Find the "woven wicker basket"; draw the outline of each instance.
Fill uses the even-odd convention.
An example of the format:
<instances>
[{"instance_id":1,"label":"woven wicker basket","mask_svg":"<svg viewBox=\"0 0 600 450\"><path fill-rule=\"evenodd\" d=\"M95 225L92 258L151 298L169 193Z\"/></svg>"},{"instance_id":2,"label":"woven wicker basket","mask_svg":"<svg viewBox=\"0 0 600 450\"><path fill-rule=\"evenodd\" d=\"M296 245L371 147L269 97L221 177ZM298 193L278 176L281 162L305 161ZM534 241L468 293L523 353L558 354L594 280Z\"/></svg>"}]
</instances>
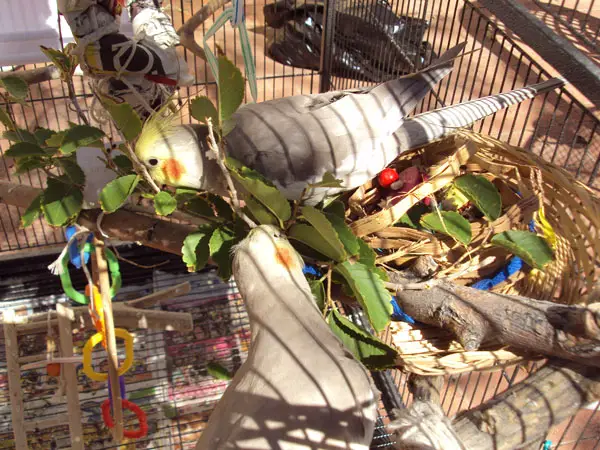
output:
<instances>
[{"instance_id":1,"label":"woven wicker basket","mask_svg":"<svg viewBox=\"0 0 600 450\"><path fill-rule=\"evenodd\" d=\"M491 289L495 292L513 294L564 303L587 303L597 278L596 267L600 250L600 199L595 192L576 180L572 175L535 155L524 150L471 131L462 130L454 135L423 148L404 154L392 165L399 171L416 164L428 175L428 180L417 186L395 204L387 206L380 190L371 181L357 190L347 199L347 214L354 232L379 251L378 262L391 272L404 270L420 257L427 256L435 262L432 278L448 278L459 284L469 285L502 269L512 255L506 250L489 244L490 238L496 233L516 229L527 230L532 219L536 219L536 231L541 234L539 215L540 209L553 230L552 241L555 259L542 270L525 268ZM496 185L502 197L502 215L492 223L480 218L471 221L473 241L466 246L445 235L394 225L411 207L427 197L437 199L456 177L465 173L483 175ZM521 361L520 357L508 350L497 347L467 352L448 333L429 327L411 325L393 321L383 338L398 349L406 370L427 375L435 375L496 368Z\"/></svg>"}]
</instances>

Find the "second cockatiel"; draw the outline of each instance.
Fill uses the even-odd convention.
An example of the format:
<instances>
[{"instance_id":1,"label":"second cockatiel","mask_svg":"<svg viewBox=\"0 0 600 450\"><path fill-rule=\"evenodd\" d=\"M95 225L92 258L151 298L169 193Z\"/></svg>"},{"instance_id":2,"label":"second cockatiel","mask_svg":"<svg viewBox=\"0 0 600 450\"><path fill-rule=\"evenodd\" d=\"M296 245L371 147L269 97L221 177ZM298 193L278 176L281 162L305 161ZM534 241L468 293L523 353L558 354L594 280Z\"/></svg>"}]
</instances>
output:
<instances>
[{"instance_id":1,"label":"second cockatiel","mask_svg":"<svg viewBox=\"0 0 600 450\"><path fill-rule=\"evenodd\" d=\"M315 302L309 285L302 271L304 262L282 233L274 226L264 225L253 229L245 239L234 248L233 274L249 315L251 334L251 341L247 359L236 373L212 414L196 446L196 450L220 450L237 449L260 450L367 450L372 440L377 412L377 398L366 370L343 345L324 320Z\"/></svg>"},{"instance_id":2,"label":"second cockatiel","mask_svg":"<svg viewBox=\"0 0 600 450\"><path fill-rule=\"evenodd\" d=\"M421 101L452 69L454 60L465 46L461 44L450 49L429 67L419 72L372 87L360 90L328 92L323 94L295 96L242 106L232 117L235 126L224 138L227 154L260 173L268 179L289 199L298 199L308 185L320 182L327 171L342 181L343 188L314 188L305 193L305 203L316 204L327 196L358 187L374 177L401 153L426 144L509 106L562 85L564 80L553 79L543 83L422 114L409 119L407 117ZM206 125L189 126L168 126L158 132L151 127L143 132L136 146L136 152L157 182L174 186L214 191L223 189L224 183L215 184L220 175L217 164L207 158Z\"/></svg>"}]
</instances>

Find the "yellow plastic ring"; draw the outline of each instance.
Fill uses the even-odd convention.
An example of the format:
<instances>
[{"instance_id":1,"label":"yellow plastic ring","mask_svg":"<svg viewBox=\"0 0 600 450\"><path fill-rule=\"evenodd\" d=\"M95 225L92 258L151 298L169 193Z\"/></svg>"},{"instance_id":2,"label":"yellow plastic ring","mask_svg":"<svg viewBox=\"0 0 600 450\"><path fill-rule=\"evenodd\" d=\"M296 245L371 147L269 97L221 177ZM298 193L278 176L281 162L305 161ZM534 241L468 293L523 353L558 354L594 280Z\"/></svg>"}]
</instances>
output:
<instances>
[{"instance_id":1,"label":"yellow plastic ring","mask_svg":"<svg viewBox=\"0 0 600 450\"><path fill-rule=\"evenodd\" d=\"M100 373L95 371L92 366L92 352L94 347L104 340L102 333L96 333L87 341L83 349L83 371L89 378L95 381L105 381L109 378L107 373ZM122 364L118 369L118 375L120 376L126 373L131 367L133 363L133 337L127 330L119 328L115 328L115 336L124 340L126 357Z\"/></svg>"}]
</instances>

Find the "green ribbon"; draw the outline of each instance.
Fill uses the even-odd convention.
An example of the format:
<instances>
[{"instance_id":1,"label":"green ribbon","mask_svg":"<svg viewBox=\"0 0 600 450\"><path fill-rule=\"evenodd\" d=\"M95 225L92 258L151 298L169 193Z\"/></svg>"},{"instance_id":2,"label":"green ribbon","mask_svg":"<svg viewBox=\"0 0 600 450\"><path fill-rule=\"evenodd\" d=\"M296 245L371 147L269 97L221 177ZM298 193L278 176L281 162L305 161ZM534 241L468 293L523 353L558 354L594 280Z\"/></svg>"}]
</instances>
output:
<instances>
[{"instance_id":1,"label":"green ribbon","mask_svg":"<svg viewBox=\"0 0 600 450\"><path fill-rule=\"evenodd\" d=\"M235 8L228 8L220 15L212 26L204 36L204 48L206 55L208 64L218 84L219 80L218 73L218 61L208 44L208 40L215 35L217 31L225 25L227 21L230 21L233 27L238 29L240 33L240 40L246 75L249 85L252 98L256 103L257 99L257 88L256 71L249 38L245 23L244 15L239 13L240 7L244 2L234 1Z\"/></svg>"}]
</instances>

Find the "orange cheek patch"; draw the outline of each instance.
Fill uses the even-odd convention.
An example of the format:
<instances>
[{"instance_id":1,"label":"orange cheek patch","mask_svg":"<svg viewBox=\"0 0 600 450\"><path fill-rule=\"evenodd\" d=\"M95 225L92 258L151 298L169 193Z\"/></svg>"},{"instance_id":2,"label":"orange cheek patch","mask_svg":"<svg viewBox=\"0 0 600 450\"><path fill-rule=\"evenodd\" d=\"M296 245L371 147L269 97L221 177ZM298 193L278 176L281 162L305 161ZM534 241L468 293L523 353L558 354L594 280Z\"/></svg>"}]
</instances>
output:
<instances>
[{"instance_id":1,"label":"orange cheek patch","mask_svg":"<svg viewBox=\"0 0 600 450\"><path fill-rule=\"evenodd\" d=\"M161 167L167 179L172 182L176 182L186 173L185 166L175 159L168 159L163 163Z\"/></svg>"},{"instance_id":2,"label":"orange cheek patch","mask_svg":"<svg viewBox=\"0 0 600 450\"><path fill-rule=\"evenodd\" d=\"M285 267L286 269L291 270L295 269L297 264L297 260L292 253L288 248L277 246L276 251L275 258L277 263Z\"/></svg>"}]
</instances>

